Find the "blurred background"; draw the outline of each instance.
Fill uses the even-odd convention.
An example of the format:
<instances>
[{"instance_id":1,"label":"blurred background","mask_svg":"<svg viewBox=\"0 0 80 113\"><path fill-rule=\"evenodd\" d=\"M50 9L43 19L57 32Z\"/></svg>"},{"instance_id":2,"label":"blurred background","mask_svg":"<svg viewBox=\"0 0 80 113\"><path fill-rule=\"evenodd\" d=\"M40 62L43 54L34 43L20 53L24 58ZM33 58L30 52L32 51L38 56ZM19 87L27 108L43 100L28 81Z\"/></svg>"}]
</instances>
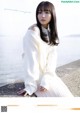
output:
<instances>
[{"instance_id":1,"label":"blurred background","mask_svg":"<svg viewBox=\"0 0 80 113\"><path fill-rule=\"evenodd\" d=\"M41 0L28 0L30 1L24 0L0 0L0 86L2 86L6 84L15 82L24 79L24 73L22 57L23 49L23 38L26 32L28 27L32 24L36 23L35 16L35 14L36 8L39 2L41 2ZM58 47L58 56L57 67L67 64L76 60L80 59L80 49L79 51L80 45L80 12L79 14L80 8L80 3L62 3L61 0L48 0L51 2L55 5L57 20L57 24L58 32L60 40L60 43Z\"/></svg>"}]
</instances>

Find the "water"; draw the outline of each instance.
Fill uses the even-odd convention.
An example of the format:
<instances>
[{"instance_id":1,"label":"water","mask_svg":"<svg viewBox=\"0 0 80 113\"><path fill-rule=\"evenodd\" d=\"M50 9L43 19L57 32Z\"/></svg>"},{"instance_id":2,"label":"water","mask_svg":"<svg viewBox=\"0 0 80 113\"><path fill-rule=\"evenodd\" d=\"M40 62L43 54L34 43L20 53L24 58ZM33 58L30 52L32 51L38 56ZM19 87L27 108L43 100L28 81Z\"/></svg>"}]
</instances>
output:
<instances>
[{"instance_id":1,"label":"water","mask_svg":"<svg viewBox=\"0 0 80 113\"><path fill-rule=\"evenodd\" d=\"M58 56L57 67L61 66L66 64L77 60L80 59L80 35L72 35L70 36L71 35L64 37L60 38L60 43L58 47Z\"/></svg>"},{"instance_id":2,"label":"water","mask_svg":"<svg viewBox=\"0 0 80 113\"><path fill-rule=\"evenodd\" d=\"M9 83L16 81L14 80L18 80L23 79L24 73L23 69L22 54L23 50L22 52L22 40L21 40L17 37L10 37L2 36L4 37L0 37L0 85L7 83L11 82Z\"/></svg>"}]
</instances>

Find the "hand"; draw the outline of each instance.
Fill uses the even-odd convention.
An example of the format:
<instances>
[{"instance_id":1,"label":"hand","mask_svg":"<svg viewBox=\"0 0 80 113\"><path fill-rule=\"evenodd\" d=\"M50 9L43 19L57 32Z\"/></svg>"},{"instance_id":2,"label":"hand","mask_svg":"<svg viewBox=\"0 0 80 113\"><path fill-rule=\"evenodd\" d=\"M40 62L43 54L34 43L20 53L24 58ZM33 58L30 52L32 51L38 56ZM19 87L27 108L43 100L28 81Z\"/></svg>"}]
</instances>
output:
<instances>
[{"instance_id":1,"label":"hand","mask_svg":"<svg viewBox=\"0 0 80 113\"><path fill-rule=\"evenodd\" d=\"M47 89L42 86L40 86L39 90L42 91L47 91Z\"/></svg>"},{"instance_id":2,"label":"hand","mask_svg":"<svg viewBox=\"0 0 80 113\"><path fill-rule=\"evenodd\" d=\"M25 96L29 96L27 97L31 96L23 89L23 90L18 91L17 94L25 97Z\"/></svg>"}]
</instances>

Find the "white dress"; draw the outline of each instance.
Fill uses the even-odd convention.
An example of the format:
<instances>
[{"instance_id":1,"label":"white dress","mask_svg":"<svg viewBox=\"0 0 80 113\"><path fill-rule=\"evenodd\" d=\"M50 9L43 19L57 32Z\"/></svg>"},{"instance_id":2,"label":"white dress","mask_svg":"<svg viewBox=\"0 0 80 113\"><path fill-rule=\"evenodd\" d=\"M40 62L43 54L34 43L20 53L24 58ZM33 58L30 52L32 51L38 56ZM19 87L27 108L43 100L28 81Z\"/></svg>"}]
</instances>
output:
<instances>
[{"instance_id":1,"label":"white dress","mask_svg":"<svg viewBox=\"0 0 80 113\"><path fill-rule=\"evenodd\" d=\"M32 95L34 93L39 97L71 97L72 95L68 88L67 87L62 81L56 74L55 72L56 68L56 64L57 56L56 50L57 46L51 46L49 45L40 38L40 32L38 28L39 27L35 27L35 30L31 29L28 29L28 30L25 36L23 41L24 55L23 59L24 63L25 75L25 81L24 79L25 85L25 89L23 90L26 90L29 95ZM48 90L45 92L43 92L39 91L39 86L42 86Z\"/></svg>"}]
</instances>

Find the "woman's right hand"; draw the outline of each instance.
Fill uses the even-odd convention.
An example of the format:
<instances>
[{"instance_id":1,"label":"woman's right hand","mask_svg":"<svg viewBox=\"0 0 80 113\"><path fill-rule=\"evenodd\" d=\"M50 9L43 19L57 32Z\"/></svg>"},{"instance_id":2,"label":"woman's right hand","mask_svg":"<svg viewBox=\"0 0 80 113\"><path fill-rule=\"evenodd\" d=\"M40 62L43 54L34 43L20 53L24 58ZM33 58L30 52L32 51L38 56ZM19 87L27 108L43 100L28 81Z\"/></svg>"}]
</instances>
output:
<instances>
[{"instance_id":1,"label":"woman's right hand","mask_svg":"<svg viewBox=\"0 0 80 113\"><path fill-rule=\"evenodd\" d=\"M17 94L25 97L26 96L30 96L24 89L19 91L18 90Z\"/></svg>"},{"instance_id":2,"label":"woman's right hand","mask_svg":"<svg viewBox=\"0 0 80 113\"><path fill-rule=\"evenodd\" d=\"M47 89L42 86L41 87L40 85L39 90L43 92L47 91Z\"/></svg>"}]
</instances>

